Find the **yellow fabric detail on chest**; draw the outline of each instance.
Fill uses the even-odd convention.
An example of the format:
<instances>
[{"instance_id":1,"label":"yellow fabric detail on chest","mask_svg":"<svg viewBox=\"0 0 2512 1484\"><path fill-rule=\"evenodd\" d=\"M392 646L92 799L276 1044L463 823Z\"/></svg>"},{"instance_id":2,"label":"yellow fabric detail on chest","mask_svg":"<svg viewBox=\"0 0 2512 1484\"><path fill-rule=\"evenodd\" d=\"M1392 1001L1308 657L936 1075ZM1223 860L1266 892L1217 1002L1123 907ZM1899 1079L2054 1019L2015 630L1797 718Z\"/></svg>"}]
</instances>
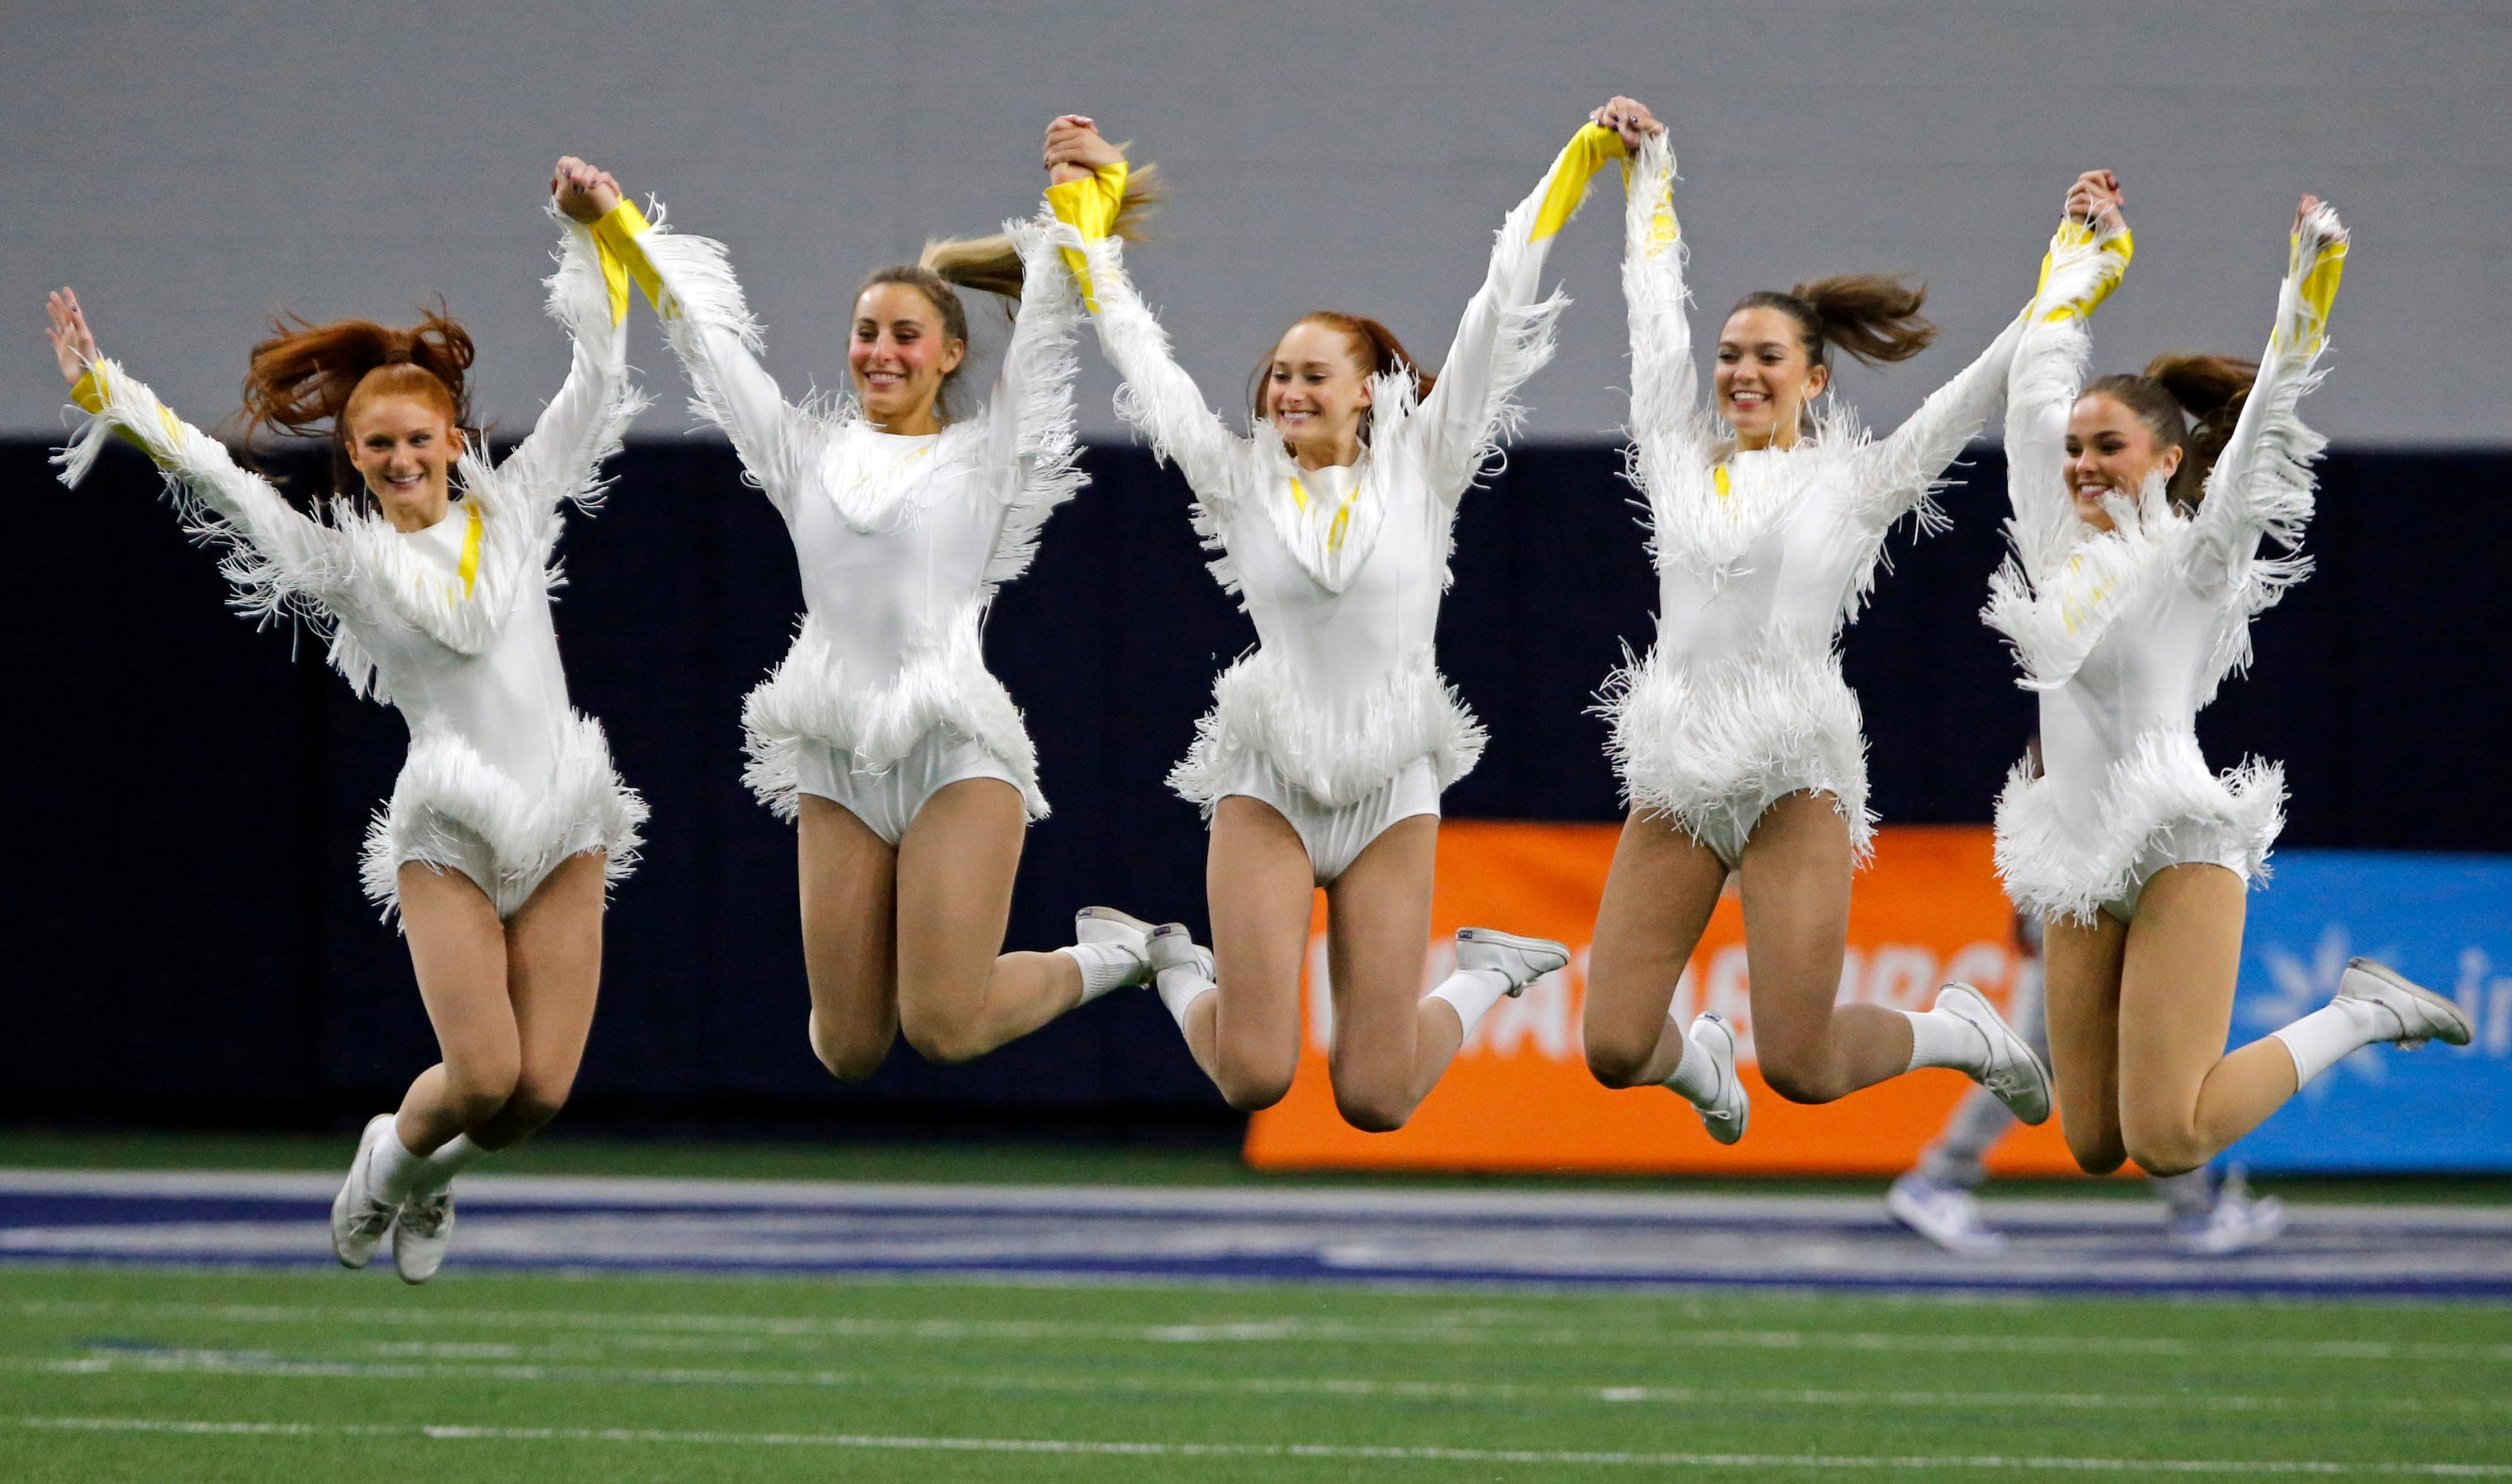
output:
<instances>
[{"instance_id":1,"label":"yellow fabric detail on chest","mask_svg":"<svg viewBox=\"0 0 2512 1484\"><path fill-rule=\"evenodd\" d=\"M472 595L480 563L485 521L477 504L466 501L467 524L457 566L457 574L461 583L463 600L468 601Z\"/></svg>"}]
</instances>

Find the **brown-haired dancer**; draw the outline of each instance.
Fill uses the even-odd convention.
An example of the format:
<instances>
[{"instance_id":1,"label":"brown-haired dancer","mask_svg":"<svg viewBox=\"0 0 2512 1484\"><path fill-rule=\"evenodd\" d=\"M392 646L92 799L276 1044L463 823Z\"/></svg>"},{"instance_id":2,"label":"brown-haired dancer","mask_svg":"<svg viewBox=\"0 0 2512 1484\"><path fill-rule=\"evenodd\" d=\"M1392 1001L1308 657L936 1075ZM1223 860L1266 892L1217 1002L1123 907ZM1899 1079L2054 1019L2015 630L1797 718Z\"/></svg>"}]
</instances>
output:
<instances>
[{"instance_id":1,"label":"brown-haired dancer","mask_svg":"<svg viewBox=\"0 0 2512 1484\"><path fill-rule=\"evenodd\" d=\"M1474 764L1485 735L1438 672L1433 645L1457 503L1490 464L1517 415L1512 394L1550 356L1561 299L1538 293L1548 248L1622 141L1592 125L1581 132L1506 221L1435 381L1381 324L1354 314L1311 313L1279 338L1256 371L1250 437L1233 432L1172 358L1164 332L1130 283L1109 222L1128 168L1087 118L1064 116L1046 134L1061 237L1096 320L1104 351L1124 380L1119 410L1184 472L1215 575L1254 620L1259 645L1222 674L1191 752L1169 781L1208 817L1209 951L1168 923L1151 939L1159 991L1200 1066L1234 1108L1264 1109L1286 1095L1299 1058L1299 979L1316 886L1328 891L1332 1083L1341 1115L1364 1131L1400 1128L1493 1003L1568 962L1562 945L1471 926L1457 933L1456 972L1424 996L1440 793Z\"/></svg>"},{"instance_id":2,"label":"brown-haired dancer","mask_svg":"<svg viewBox=\"0 0 2512 1484\"><path fill-rule=\"evenodd\" d=\"M1053 953L1001 953L1028 822L1046 815L1035 749L1010 695L985 666L981 632L994 593L1028 567L1048 516L1081 488L1072 400L1077 301L1040 220L1009 222L996 238L929 243L920 263L877 269L855 293L847 356L853 395L831 409L789 402L759 359L763 340L721 243L649 225L608 174L597 173L598 233L647 288L694 390L693 410L729 436L747 475L782 515L795 545L806 609L789 653L744 703L749 785L778 816L796 821L811 1049L836 1077L872 1076L899 1037L937 1063L973 1059L1113 989L1149 984L1148 924L1107 907L1081 910L1074 945ZM992 395L963 416L958 406L970 331L956 284L1015 300L1017 312ZM1127 230L1152 205L1142 181L1124 206Z\"/></svg>"},{"instance_id":3,"label":"brown-haired dancer","mask_svg":"<svg viewBox=\"0 0 2512 1484\"><path fill-rule=\"evenodd\" d=\"M2227 1055L2249 880L2261 875L2282 820L2282 769L2257 759L2219 775L2203 759L2194 721L2226 676L2248 665L2251 621L2309 569L2296 548L2314 504L2312 465L2326 442L2298 418L2298 401L2318 383L2328 319L2348 254L2347 232L2332 208L2304 195L2295 219L2271 334L2258 364L2218 356L2163 356L2140 374L2085 379L2091 344L2080 313L2037 316L2013 366L2007 430L2014 555L1993 580L1985 617L2011 644L2040 709L2040 748L2016 768L1997 805L1997 864L2017 908L2046 921L2046 996L2052 1061L2068 1147L2082 1169L2105 1174L2131 1159L2152 1176L2201 1168L2338 1059L2371 1044L2468 1043L2472 1029L2457 1006L2364 957L2350 961L2332 1003ZM2129 256L2116 178L2097 172L2053 247L2053 275L2085 258Z\"/></svg>"},{"instance_id":4,"label":"brown-haired dancer","mask_svg":"<svg viewBox=\"0 0 2512 1484\"><path fill-rule=\"evenodd\" d=\"M390 1230L397 1272L414 1284L436 1272L451 1239L453 1174L481 1155L524 1140L561 1110L576 1074L598 996L606 886L633 868L647 807L616 776L601 724L570 708L550 613L555 546L568 501L590 508L604 492L599 471L643 402L627 379L616 270L593 237L587 177L562 172L551 183L564 235L547 305L574 342L569 374L525 441L493 466L468 424L469 335L439 312L412 331L360 322L282 323L253 352L245 399L250 427L329 440L334 452L334 491L308 513L175 413L98 347L71 291L52 294L50 339L75 403L93 416L55 460L71 486L89 472L108 432L134 442L159 465L186 524L221 548L236 608L261 618L297 617L330 637L329 658L358 692L401 710L412 737L406 763L366 842L365 887L389 916L397 910L442 1059L413 1080L398 1111L370 1120L332 1212L333 1248L343 1265L363 1268Z\"/></svg>"},{"instance_id":5,"label":"brown-haired dancer","mask_svg":"<svg viewBox=\"0 0 2512 1484\"><path fill-rule=\"evenodd\" d=\"M1607 1087L1666 1085L1693 1103L1712 1139L1732 1145L1747 1132L1749 1099L1736 1076L1737 1031L1713 1011L1678 1026L1668 1013L1680 976L1730 876L1737 879L1747 933L1752 1037L1765 1082L1790 1102L1824 1103L1921 1067L1954 1067L1987 1087L2029 1124L2048 1117L2049 1084L2042 1064L1974 989L1949 984L1927 1011L1837 1003L1854 873L1872 850L1861 712L1839 667L1838 636L1872 588L1887 531L1907 516L1927 529L1943 522L1930 496L2000 399L2029 310L1891 435L1870 440L1845 409L1825 403L1835 348L1871 364L1909 359L1933 341L1922 290L1880 275L1842 277L1748 295L1726 318L1715 346L1711 405L1701 405L1688 327L1681 234L1670 203L1674 162L1663 127L1635 100L1618 97L1596 116L1622 133L1636 161L1629 179L1625 274L1633 371L1630 475L1644 493L1660 593L1657 643L1606 685L1611 750L1630 807L1604 890L1590 958L1583 1033L1590 1070ZM2105 288L2091 262L2040 291L2048 303L2098 296Z\"/></svg>"}]
</instances>

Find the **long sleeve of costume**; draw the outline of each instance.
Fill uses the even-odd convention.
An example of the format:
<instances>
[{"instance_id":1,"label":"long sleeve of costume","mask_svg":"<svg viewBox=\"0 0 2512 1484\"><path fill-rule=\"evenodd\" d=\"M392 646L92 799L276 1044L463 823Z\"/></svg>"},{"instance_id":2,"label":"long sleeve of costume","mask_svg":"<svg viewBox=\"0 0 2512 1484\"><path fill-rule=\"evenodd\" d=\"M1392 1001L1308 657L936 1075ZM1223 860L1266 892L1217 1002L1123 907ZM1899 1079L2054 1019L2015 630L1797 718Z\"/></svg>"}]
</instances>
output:
<instances>
[{"instance_id":1,"label":"long sleeve of costume","mask_svg":"<svg viewBox=\"0 0 2512 1484\"><path fill-rule=\"evenodd\" d=\"M1228 499L1229 470L1242 444L1206 402L1189 374L1175 363L1165 331L1136 291L1123 267L1121 242L1112 233L1128 170L1121 161L1084 178L1051 187L1045 194L1061 224L1054 234L1095 322L1103 350L1124 382L1118 395L1119 415L1152 439L1156 457L1176 462L1200 499L1209 503Z\"/></svg>"},{"instance_id":2,"label":"long sleeve of costume","mask_svg":"<svg viewBox=\"0 0 2512 1484\"><path fill-rule=\"evenodd\" d=\"M145 452L165 475L172 495L191 533L222 549L221 572L236 589L231 605L257 618L298 616L328 623L330 609L347 601L353 566L340 531L296 510L263 477L238 465L223 445L177 417L151 390L108 358L93 363L71 396L90 418L53 457L64 485L75 488L91 470L107 436L120 435Z\"/></svg>"},{"instance_id":3,"label":"long sleeve of costume","mask_svg":"<svg viewBox=\"0 0 2512 1484\"><path fill-rule=\"evenodd\" d=\"M1706 413L1701 405L1688 318L1689 293L1684 278L1684 245L1670 198L1675 159L1664 134L1651 137L1628 168L1623 281L1627 303L1631 377L1629 471L1636 486L1652 499L1652 527L1666 525L1655 499L1659 491L1672 492L1683 481L1709 478Z\"/></svg>"},{"instance_id":4,"label":"long sleeve of costume","mask_svg":"<svg viewBox=\"0 0 2512 1484\"><path fill-rule=\"evenodd\" d=\"M2063 482L2064 432L2091 362L2089 323L2093 310L2116 288L2134 254L2134 238L2124 227L2065 221L2054 235L2042 270L2042 284L2009 372L2005 438L2011 516L2010 534L2025 569L2036 579L2054 568L2075 543L2083 527Z\"/></svg>"},{"instance_id":5,"label":"long sleeve of costume","mask_svg":"<svg viewBox=\"0 0 2512 1484\"><path fill-rule=\"evenodd\" d=\"M1619 134L1590 123L1563 148L1537 187L1509 214L1497 236L1483 284L1467 306L1432 391L1417 413L1429 430L1428 462L1434 488L1447 499L1457 498L1484 467L1519 414L1513 393L1553 354L1553 331L1567 298L1557 293L1539 300L1540 278L1552 239L1579 210L1594 174L1626 153Z\"/></svg>"},{"instance_id":6,"label":"long sleeve of costume","mask_svg":"<svg viewBox=\"0 0 2512 1484\"><path fill-rule=\"evenodd\" d=\"M625 202L596 224L595 234L628 276L608 280L614 313L622 311L629 280L644 288L655 305L667 337L692 384L692 412L726 432L749 475L781 510L786 508L806 442L806 418L784 398L776 381L759 360L765 336L730 267L727 248L717 240L679 233L658 222L649 226L633 205Z\"/></svg>"},{"instance_id":7,"label":"long sleeve of costume","mask_svg":"<svg viewBox=\"0 0 2512 1484\"><path fill-rule=\"evenodd\" d=\"M2195 516L2191 565L2232 585L2247 587L2246 605L2254 613L2273 603L2283 588L2306 574L2309 560L2296 555L2262 559L2256 554L2262 535L2293 552L2313 511L2314 486L2311 468L2327 441L2299 419L2298 403L2318 382L2329 316L2349 251L2345 230L2335 211L2323 205L2300 223L2290 240L2289 269L2280 290L2276 320L2257 378L2225 446L2209 475L2204 498Z\"/></svg>"},{"instance_id":8,"label":"long sleeve of costume","mask_svg":"<svg viewBox=\"0 0 2512 1484\"><path fill-rule=\"evenodd\" d=\"M1022 293L1014 326L986 415L988 462L1011 470L1004 519L985 578L990 587L1020 576L1035 556L1040 530L1055 508L1075 495L1086 481L1078 463L1079 445L1073 388L1079 371L1074 338L1080 301L1052 236L1049 218L1007 223L1005 229L1019 250L1023 265Z\"/></svg>"},{"instance_id":9,"label":"long sleeve of costume","mask_svg":"<svg viewBox=\"0 0 2512 1484\"><path fill-rule=\"evenodd\" d=\"M628 302L625 293L612 293L612 282L625 283L626 265L613 245L618 233L602 233L561 216L563 236L555 273L546 281L548 313L569 332L572 354L568 375L528 435L496 469L498 482L522 492L539 516L552 515L561 499L597 503L603 490L599 466L618 450L625 429L646 403L627 377L625 324Z\"/></svg>"},{"instance_id":10,"label":"long sleeve of costume","mask_svg":"<svg viewBox=\"0 0 2512 1484\"><path fill-rule=\"evenodd\" d=\"M2082 321L2115 288L2134 246L2124 231L2084 240L2091 251L2062 251L2055 240L2033 303L2005 327L1982 354L1926 400L1907 421L1864 451L1855 512L1870 528L1881 529L1916 508L1929 519L1928 501L1944 473L2007 394L2016 357L2028 330L2037 324ZM2061 240L2084 234L2082 228L2061 228Z\"/></svg>"}]
</instances>

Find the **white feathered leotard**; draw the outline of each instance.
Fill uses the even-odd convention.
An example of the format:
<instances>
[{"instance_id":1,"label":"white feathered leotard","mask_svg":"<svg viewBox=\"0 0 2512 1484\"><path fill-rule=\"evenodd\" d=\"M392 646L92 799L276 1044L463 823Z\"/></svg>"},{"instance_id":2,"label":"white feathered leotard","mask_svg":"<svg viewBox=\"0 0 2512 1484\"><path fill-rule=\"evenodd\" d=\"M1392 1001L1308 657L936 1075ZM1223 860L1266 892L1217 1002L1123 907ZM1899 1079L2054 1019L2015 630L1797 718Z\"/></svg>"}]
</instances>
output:
<instances>
[{"instance_id":1,"label":"white feathered leotard","mask_svg":"<svg viewBox=\"0 0 2512 1484\"><path fill-rule=\"evenodd\" d=\"M1681 235L1670 204L1673 153L1662 135L1641 149L1629 176L1625 270L1633 377L1629 477L1645 496L1651 554L1661 581L1657 641L1647 655L1613 675L1603 691L1613 760L1631 807L1664 815L1733 869L1760 816L1779 799L1803 790L1830 795L1862 861L1872 851L1861 713L1840 669L1836 639L1872 587L1886 532L1906 515L1928 527L1943 521L1931 498L1943 475L1996 406L2027 316L2021 316L1889 437L1870 441L1847 411L1831 411L1794 448L1732 451L1732 437L1702 399L1691 354ZM2051 283L2043 295L2090 293L2088 285Z\"/></svg>"},{"instance_id":2,"label":"white feathered leotard","mask_svg":"<svg viewBox=\"0 0 2512 1484\"><path fill-rule=\"evenodd\" d=\"M1550 356L1562 297L1539 298L1539 277L1551 239L1576 209L1593 173L1622 150L1613 133L1590 126L1564 149L1539 186L1506 216L1482 286L1469 304L1430 396L1418 400L1410 374L1402 370L1374 381L1370 432L1360 461L1350 470L1302 471L1269 426L1243 438L1229 429L1171 357L1165 333L1125 274L1120 242L1106 233L1122 168L1101 173L1098 220L1079 219L1081 180L1048 192L1067 224L1058 230L1092 305L1104 350L1123 379L1118 410L1152 439L1158 456L1177 461L1195 494L1194 527L1216 557L1210 568L1255 622L1259 645L1223 672L1189 755L1170 774L1171 787L1208 812L1254 762L1271 765L1282 779L1329 809L1354 805L1426 758L1442 791L1475 764L1485 733L1439 673L1433 646L1458 501L1487 466L1518 413L1511 395Z\"/></svg>"},{"instance_id":3,"label":"white feathered leotard","mask_svg":"<svg viewBox=\"0 0 2512 1484\"><path fill-rule=\"evenodd\" d=\"M692 381L694 411L728 434L748 475L783 516L795 544L806 609L790 652L744 703L749 786L782 818L796 816L800 751L812 742L832 748L854 772L883 774L938 729L985 748L1013 778L1032 820L1046 815L1034 747L1009 693L984 665L981 626L995 590L1027 569L1045 519L1080 488L1073 410L1075 295L1041 220L1005 223L1027 264L1019 311L998 382L984 410L929 438L891 437L873 428L848 401L828 410L789 403L757 358L763 340L720 242L645 226L631 212L622 218L622 255L659 280L657 299L667 335Z\"/></svg>"},{"instance_id":4,"label":"white feathered leotard","mask_svg":"<svg viewBox=\"0 0 2512 1484\"><path fill-rule=\"evenodd\" d=\"M2027 913L2091 924L2105 904L2133 913L2136 892L2155 869L2185 861L2217 861L2248 878L2260 874L2282 822L2283 775L2278 765L2255 759L2219 776L2204 762L2194 718L2250 656L2249 622L2309 569L2296 550L2314 504L2311 465L2325 442L2298 419L2297 403L2316 383L2328 314L2343 269L2347 242L2335 213L2321 207L2295 233L2272 333L2255 386L2192 513L2173 507L2158 477L2132 502L2110 500L2114 530L2102 533L2077 517L2062 472L2064 435L2091 354L2081 317L2054 317L2034 324L2014 366L2007 432L2014 555L1994 578L1983 617L2009 641L2039 702L2042 773L2020 762L1997 802L1996 862L2013 900ZM2064 234L2053 257L2100 250ZM2263 536L2285 549L2273 557L2260 551Z\"/></svg>"},{"instance_id":5,"label":"white feathered leotard","mask_svg":"<svg viewBox=\"0 0 2512 1484\"><path fill-rule=\"evenodd\" d=\"M359 694L399 708L410 729L411 748L389 802L371 827L362 874L368 894L390 915L398 905L396 873L403 862L424 861L470 874L503 918L518 911L549 873L574 853L601 847L612 881L633 870L647 805L617 778L600 722L571 709L549 609L565 503L593 506L604 491L598 473L643 402L626 377L622 301L608 291L601 251L589 230L568 221L547 305L574 341L569 377L522 444L492 467L475 447L458 463L459 498L436 526L408 534L350 500L334 501L321 520L300 513L260 476L238 465L222 445L179 419L113 360L98 360L74 396L92 415L55 459L72 487L90 470L107 434L125 435L161 466L177 508L197 536L221 548L234 607L258 618L298 617L329 636L329 659Z\"/></svg>"}]
</instances>

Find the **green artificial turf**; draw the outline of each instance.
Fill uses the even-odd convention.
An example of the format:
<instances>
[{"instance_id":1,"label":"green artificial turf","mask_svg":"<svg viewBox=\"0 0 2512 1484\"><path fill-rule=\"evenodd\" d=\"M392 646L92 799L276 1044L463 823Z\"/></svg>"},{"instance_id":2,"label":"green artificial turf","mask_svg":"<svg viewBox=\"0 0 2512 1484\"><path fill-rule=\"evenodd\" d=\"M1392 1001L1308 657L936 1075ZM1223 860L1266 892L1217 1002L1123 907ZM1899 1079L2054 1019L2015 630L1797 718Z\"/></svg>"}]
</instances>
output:
<instances>
[{"instance_id":1,"label":"green artificial turf","mask_svg":"<svg viewBox=\"0 0 2512 1484\"><path fill-rule=\"evenodd\" d=\"M984 1286L950 1283L496 1275L451 1268L427 1289L408 1290L385 1273L0 1267L0 1477L14 1481L528 1480L534 1484L737 1480L1520 1480L1743 1478L2159 1476L2158 1460L2231 1465L2173 1471L2173 1478L2257 1477L2270 1463L2328 1464L2374 1477L2427 1465L2512 1465L2512 1308L2482 1306L2065 1301L1958 1302L1581 1291L1403 1291L1283 1285Z\"/></svg>"}]
</instances>

